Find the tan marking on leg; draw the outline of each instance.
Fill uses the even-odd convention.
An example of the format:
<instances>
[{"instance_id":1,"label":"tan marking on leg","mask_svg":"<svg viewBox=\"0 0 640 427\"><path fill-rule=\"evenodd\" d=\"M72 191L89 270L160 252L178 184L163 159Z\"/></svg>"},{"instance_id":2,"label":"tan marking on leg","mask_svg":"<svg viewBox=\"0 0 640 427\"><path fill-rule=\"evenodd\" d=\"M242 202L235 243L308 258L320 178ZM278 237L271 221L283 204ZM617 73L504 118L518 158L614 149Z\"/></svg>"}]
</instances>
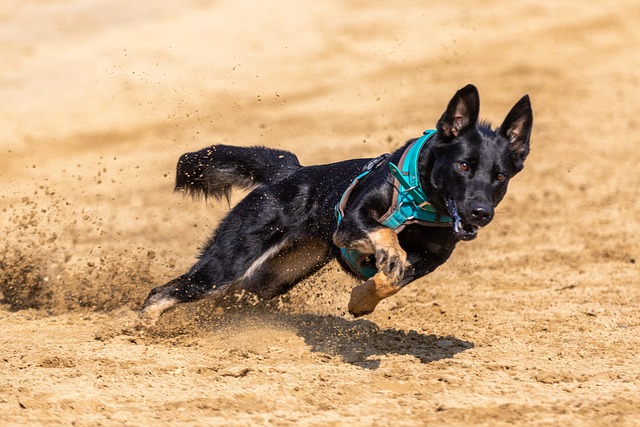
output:
<instances>
[{"instance_id":1,"label":"tan marking on leg","mask_svg":"<svg viewBox=\"0 0 640 427\"><path fill-rule=\"evenodd\" d=\"M400 246L397 236L394 231L389 228L385 227L368 233L366 239L359 240L348 242L343 242L334 236L334 243L340 247L345 247L349 249L354 249L366 254L375 254L376 250L387 248L403 253L405 252Z\"/></svg>"},{"instance_id":2,"label":"tan marking on leg","mask_svg":"<svg viewBox=\"0 0 640 427\"><path fill-rule=\"evenodd\" d=\"M367 235L372 244L375 249L384 248L389 248L398 252L403 253L405 252L400 246L398 238L395 232L389 228L385 227L372 232Z\"/></svg>"},{"instance_id":3,"label":"tan marking on leg","mask_svg":"<svg viewBox=\"0 0 640 427\"><path fill-rule=\"evenodd\" d=\"M277 280L283 282L288 282L293 281L320 265L327 262L329 249L324 241L311 239L306 240L298 243L290 250L279 254L268 261L269 268L276 273Z\"/></svg>"},{"instance_id":4,"label":"tan marking on leg","mask_svg":"<svg viewBox=\"0 0 640 427\"><path fill-rule=\"evenodd\" d=\"M279 242L270 248L262 254L248 267L246 271L242 277L239 281L245 280L253 275L264 263L282 250L288 243L286 239Z\"/></svg>"},{"instance_id":5,"label":"tan marking on leg","mask_svg":"<svg viewBox=\"0 0 640 427\"><path fill-rule=\"evenodd\" d=\"M370 233L368 236L375 248L376 266L378 270L387 276L386 280L397 284L401 279L405 271L407 255L400 245L398 238L394 231L388 228L383 228Z\"/></svg>"},{"instance_id":6,"label":"tan marking on leg","mask_svg":"<svg viewBox=\"0 0 640 427\"><path fill-rule=\"evenodd\" d=\"M359 317L373 312L380 301L393 295L401 289L395 282L391 280L383 273L379 272L364 283L352 289L350 300L348 306L349 312L356 317Z\"/></svg>"},{"instance_id":7,"label":"tan marking on leg","mask_svg":"<svg viewBox=\"0 0 640 427\"><path fill-rule=\"evenodd\" d=\"M371 241L367 238L360 240L351 241L349 240L343 240L337 232L333 237L333 241L336 246L351 249L356 249L364 253L373 253L374 249Z\"/></svg>"},{"instance_id":8,"label":"tan marking on leg","mask_svg":"<svg viewBox=\"0 0 640 427\"><path fill-rule=\"evenodd\" d=\"M290 288L304 276L328 262L330 258L328 245L323 240L306 238L308 239L297 239L290 245L281 247L279 252L270 252L268 258L263 259L260 265L256 267L250 276L243 276L237 285L237 289L242 289L252 293L264 299L270 299L281 293L286 289Z\"/></svg>"}]
</instances>

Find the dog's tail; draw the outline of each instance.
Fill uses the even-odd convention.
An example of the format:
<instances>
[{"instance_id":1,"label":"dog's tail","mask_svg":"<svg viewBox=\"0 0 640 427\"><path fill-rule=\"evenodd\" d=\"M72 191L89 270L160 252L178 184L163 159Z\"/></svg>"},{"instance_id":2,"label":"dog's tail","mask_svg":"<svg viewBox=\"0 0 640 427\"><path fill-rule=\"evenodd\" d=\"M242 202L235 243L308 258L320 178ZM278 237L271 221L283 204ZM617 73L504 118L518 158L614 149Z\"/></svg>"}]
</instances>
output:
<instances>
[{"instance_id":1,"label":"dog's tail","mask_svg":"<svg viewBox=\"0 0 640 427\"><path fill-rule=\"evenodd\" d=\"M218 199L224 197L229 201L232 187L250 189L261 184L275 182L287 176L301 168L297 157L291 152L259 146L247 147L239 147L223 145L214 145L195 152L183 154L178 161L177 167L175 191L182 191L195 198L202 197L207 198L211 196Z\"/></svg>"}]
</instances>

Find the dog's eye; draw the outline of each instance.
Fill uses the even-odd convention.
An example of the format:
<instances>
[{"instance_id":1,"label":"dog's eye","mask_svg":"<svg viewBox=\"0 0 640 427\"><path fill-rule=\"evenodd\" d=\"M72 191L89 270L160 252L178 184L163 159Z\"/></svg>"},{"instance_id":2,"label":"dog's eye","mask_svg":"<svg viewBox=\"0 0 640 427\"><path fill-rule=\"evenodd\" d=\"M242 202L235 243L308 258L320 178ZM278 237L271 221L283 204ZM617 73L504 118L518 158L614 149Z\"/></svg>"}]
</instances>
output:
<instances>
[{"instance_id":1,"label":"dog's eye","mask_svg":"<svg viewBox=\"0 0 640 427\"><path fill-rule=\"evenodd\" d=\"M504 182L506 179L506 175L503 173L498 173L498 175L496 177L497 181L500 182Z\"/></svg>"},{"instance_id":2,"label":"dog's eye","mask_svg":"<svg viewBox=\"0 0 640 427\"><path fill-rule=\"evenodd\" d=\"M468 162L460 162L458 165L459 169L462 171L466 172L470 170L470 166Z\"/></svg>"}]
</instances>

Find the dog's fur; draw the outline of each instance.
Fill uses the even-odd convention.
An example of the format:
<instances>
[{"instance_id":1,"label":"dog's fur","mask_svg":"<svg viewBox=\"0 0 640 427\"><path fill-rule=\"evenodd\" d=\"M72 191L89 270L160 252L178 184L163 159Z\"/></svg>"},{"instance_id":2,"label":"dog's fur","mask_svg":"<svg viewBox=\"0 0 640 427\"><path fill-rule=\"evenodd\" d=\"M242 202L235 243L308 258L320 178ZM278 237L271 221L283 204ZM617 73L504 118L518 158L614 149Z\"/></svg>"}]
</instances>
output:
<instances>
[{"instance_id":1,"label":"dog's fur","mask_svg":"<svg viewBox=\"0 0 640 427\"><path fill-rule=\"evenodd\" d=\"M150 292L142 307L143 320L154 323L163 311L178 303L198 300L206 296L221 296L233 291L246 290L268 300L283 293L336 257L348 273L350 267L340 258L340 246L374 256L378 273L352 290L349 311L357 317L372 312L380 301L398 292L402 287L434 270L448 259L458 242L475 238L478 228L485 226L493 219L494 209L505 195L509 180L521 170L528 153L533 118L529 97L525 96L512 108L499 128L492 130L488 123L478 123L479 97L476 87L469 85L455 93L437 124L437 132L421 151L418 162L421 184L430 202L441 215L452 216L452 227L433 227L415 224L408 225L398 234L377 222L391 204L394 180L386 163L397 163L411 141L390 155L360 183L352 191L341 222L336 221L334 209L345 190L371 159L357 159L323 165L302 167L293 153L261 147L238 147L217 145L183 155L178 162L176 188L197 197L229 197L232 186L253 190L231 210L202 249L199 259L188 272Z\"/></svg>"}]
</instances>

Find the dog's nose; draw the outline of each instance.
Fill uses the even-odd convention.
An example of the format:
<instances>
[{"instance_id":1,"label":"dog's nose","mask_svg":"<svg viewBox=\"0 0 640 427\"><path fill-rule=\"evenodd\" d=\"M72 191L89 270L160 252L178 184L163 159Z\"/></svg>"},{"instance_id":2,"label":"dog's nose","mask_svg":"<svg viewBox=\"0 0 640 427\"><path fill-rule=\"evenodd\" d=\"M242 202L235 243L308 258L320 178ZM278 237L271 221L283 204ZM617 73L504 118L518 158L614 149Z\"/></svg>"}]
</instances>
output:
<instances>
[{"instance_id":1,"label":"dog's nose","mask_svg":"<svg viewBox=\"0 0 640 427\"><path fill-rule=\"evenodd\" d=\"M487 224L491 220L493 215L493 211L490 207L481 205L477 205L471 208L471 215L474 221L476 221L480 224Z\"/></svg>"}]
</instances>

